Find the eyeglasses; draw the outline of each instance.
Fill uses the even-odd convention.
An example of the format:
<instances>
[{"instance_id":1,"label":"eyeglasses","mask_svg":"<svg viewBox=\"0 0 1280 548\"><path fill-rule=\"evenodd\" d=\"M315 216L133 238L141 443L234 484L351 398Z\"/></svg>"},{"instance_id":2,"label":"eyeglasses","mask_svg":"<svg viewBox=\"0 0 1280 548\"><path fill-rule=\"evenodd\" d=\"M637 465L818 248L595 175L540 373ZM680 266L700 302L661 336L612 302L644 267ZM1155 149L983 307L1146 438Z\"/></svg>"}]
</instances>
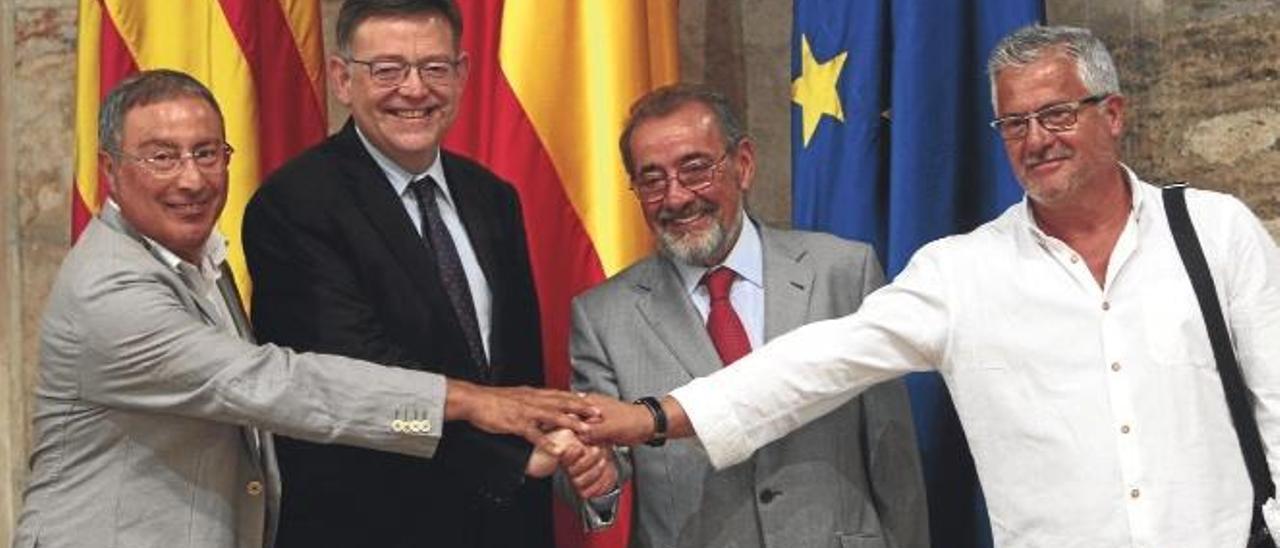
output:
<instances>
[{"instance_id":1,"label":"eyeglasses","mask_svg":"<svg viewBox=\"0 0 1280 548\"><path fill-rule=\"evenodd\" d=\"M1079 111L1088 105L1100 103L1112 95L1105 93L1087 97L1076 101L1054 104L1028 114L1015 114L998 118L990 122L990 126L999 132L1000 136L1007 141L1023 140L1029 132L1031 120L1036 120L1043 129L1056 133L1068 131L1074 129L1077 125Z\"/></svg>"},{"instance_id":2,"label":"eyeglasses","mask_svg":"<svg viewBox=\"0 0 1280 548\"><path fill-rule=\"evenodd\" d=\"M204 145L186 153L181 153L171 150L160 150L145 156L137 156L121 151L117 151L112 154L140 164L155 176L163 178L176 176L181 172L186 160L190 159L197 169L203 173L213 175L220 175L226 172L230 157L235 150L228 144L224 143Z\"/></svg>"},{"instance_id":3,"label":"eyeglasses","mask_svg":"<svg viewBox=\"0 0 1280 548\"><path fill-rule=\"evenodd\" d=\"M694 159L682 164L676 168L673 174L656 167L643 172L632 178L631 188L643 203L654 203L662 201L669 190L670 182L674 179L680 186L692 192L700 192L711 186L717 173L729 157L728 149L717 161L704 158Z\"/></svg>"},{"instance_id":4,"label":"eyeglasses","mask_svg":"<svg viewBox=\"0 0 1280 548\"><path fill-rule=\"evenodd\" d=\"M407 80L411 68L415 68L420 78L424 83L438 85L454 82L458 75L457 68L461 61L457 59L445 60L430 60L415 64L399 60L375 60L371 61L348 58L346 62L364 65L369 71L371 80L378 86L391 88L399 86Z\"/></svg>"}]
</instances>

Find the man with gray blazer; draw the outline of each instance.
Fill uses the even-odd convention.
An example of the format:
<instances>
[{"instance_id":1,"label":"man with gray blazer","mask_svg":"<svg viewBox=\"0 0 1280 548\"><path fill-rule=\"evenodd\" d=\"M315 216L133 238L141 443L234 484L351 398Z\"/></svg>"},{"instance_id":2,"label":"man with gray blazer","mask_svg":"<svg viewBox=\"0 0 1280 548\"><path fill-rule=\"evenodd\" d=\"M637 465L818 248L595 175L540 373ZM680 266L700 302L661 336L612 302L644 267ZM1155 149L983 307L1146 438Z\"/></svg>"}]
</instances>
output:
<instances>
[{"instance_id":1,"label":"man with gray blazer","mask_svg":"<svg viewBox=\"0 0 1280 548\"><path fill-rule=\"evenodd\" d=\"M67 256L58 275L43 318L30 477L13 546L17 548L48 547L264 547L272 544L281 493L270 431L319 442L349 444L429 458L440 444L444 420L466 420L487 431L520 434L538 444L546 427L583 427L572 415L592 414L580 397L546 390L482 387L428 373L386 367L335 356L298 353L274 345L255 346L225 260L227 242L212 230L225 202L231 147L226 143L222 115L209 90L186 74L162 70L144 72L120 84L106 99L100 119L101 158L111 186L111 197ZM553 444L543 444L545 458L531 464L529 474L547 476L556 466Z\"/></svg>"},{"instance_id":2,"label":"man with gray blazer","mask_svg":"<svg viewBox=\"0 0 1280 548\"><path fill-rule=\"evenodd\" d=\"M639 100L633 107L620 141L625 168L660 251L575 299L571 348L575 390L603 393L626 400L663 393L729 365L753 347L805 323L853 313L865 295L883 284L883 275L871 247L822 234L772 229L756 223L745 213L744 201L755 171L754 146L722 95L699 87L678 85L659 89ZM644 446L619 451L622 476L633 474L635 499L632 547L774 547L778 548L881 547L922 547L928 545L926 500L906 392L900 381L882 385L767 447L742 464L716 473L694 442L656 439ZM587 525L597 527L610 523L617 500L616 492L581 505ZM657 405L651 398L642 398L637 405Z\"/></svg>"}]
</instances>

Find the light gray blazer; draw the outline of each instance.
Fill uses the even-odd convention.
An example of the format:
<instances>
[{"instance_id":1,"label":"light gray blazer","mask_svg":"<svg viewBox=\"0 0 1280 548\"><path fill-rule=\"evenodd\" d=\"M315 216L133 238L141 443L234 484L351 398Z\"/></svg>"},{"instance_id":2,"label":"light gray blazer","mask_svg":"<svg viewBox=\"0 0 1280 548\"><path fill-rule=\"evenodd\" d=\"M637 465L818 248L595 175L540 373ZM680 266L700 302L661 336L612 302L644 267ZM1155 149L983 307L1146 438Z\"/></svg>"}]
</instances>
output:
<instances>
[{"instance_id":1,"label":"light gray blazer","mask_svg":"<svg viewBox=\"0 0 1280 548\"><path fill-rule=\"evenodd\" d=\"M252 345L242 310L233 310L237 326L227 325L206 298L192 291L111 208L104 208L66 257L55 282L43 317L29 481L13 546L17 548L46 547L139 548L221 547L258 548L271 545L281 493L271 437L259 428L309 440L365 446L424 457L431 457L439 440L444 378L332 356L296 353L280 347ZM224 275L224 297L235 291Z\"/></svg>"},{"instance_id":2,"label":"light gray blazer","mask_svg":"<svg viewBox=\"0 0 1280 548\"><path fill-rule=\"evenodd\" d=\"M928 545L927 506L906 391L900 380L876 387L822 418L761 449L749 461L716 473L695 440L669 441L664 448L635 447L630 454L635 476L632 547L766 547L775 548L924 547ZM700 317L687 296L674 266L666 258L651 256L573 300L571 349L574 390L608 393L628 401L643 396L657 396L722 367ZM884 283L880 268L871 247L822 234L761 228L764 259L766 340L806 323L853 313L864 296Z\"/></svg>"}]
</instances>

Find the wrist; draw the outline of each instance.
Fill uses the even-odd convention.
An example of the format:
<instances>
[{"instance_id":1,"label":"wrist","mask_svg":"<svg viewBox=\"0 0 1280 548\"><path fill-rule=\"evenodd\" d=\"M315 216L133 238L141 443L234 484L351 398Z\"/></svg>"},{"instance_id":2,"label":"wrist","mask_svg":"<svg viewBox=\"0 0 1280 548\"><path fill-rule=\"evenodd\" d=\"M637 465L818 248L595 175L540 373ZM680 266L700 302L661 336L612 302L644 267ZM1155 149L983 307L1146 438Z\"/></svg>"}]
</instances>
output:
<instances>
[{"instance_id":1,"label":"wrist","mask_svg":"<svg viewBox=\"0 0 1280 548\"><path fill-rule=\"evenodd\" d=\"M446 384L444 417L445 421L454 420L469 420L473 411L474 397L474 388L470 383L450 378Z\"/></svg>"},{"instance_id":2,"label":"wrist","mask_svg":"<svg viewBox=\"0 0 1280 548\"><path fill-rule=\"evenodd\" d=\"M655 397L642 397L632 403L646 408L652 419L652 429L650 434L644 444L654 447L660 447L664 445L667 439L668 423L668 417L660 402Z\"/></svg>"}]
</instances>

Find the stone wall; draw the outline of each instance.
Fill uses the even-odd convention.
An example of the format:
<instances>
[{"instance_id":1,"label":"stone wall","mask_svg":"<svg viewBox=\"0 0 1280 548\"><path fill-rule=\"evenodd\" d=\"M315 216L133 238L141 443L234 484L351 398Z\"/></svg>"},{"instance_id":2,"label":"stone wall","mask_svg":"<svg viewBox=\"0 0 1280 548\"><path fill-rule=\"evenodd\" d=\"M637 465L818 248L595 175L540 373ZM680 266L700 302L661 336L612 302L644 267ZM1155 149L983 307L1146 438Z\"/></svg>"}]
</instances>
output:
<instances>
[{"instance_id":1,"label":"stone wall","mask_svg":"<svg viewBox=\"0 0 1280 548\"><path fill-rule=\"evenodd\" d=\"M1124 155L1137 171L1155 180L1185 179L1242 197L1268 224L1274 234L1280 234L1280 46L1280 0L1048 0L1049 20L1092 27L1112 46L1132 108ZM39 316L53 275L69 243L69 202L73 148L76 0L0 0L0 227L6 247L0 258L0 447L0 545L7 545L20 501L29 441L28 423ZM760 143L760 173L750 204L764 219L785 225L789 216L789 48L791 2L772 0L680 0L682 78L716 83L745 111L748 126ZM323 0L329 37L339 0ZM341 122L346 112L330 102L331 126Z\"/></svg>"}]
</instances>

